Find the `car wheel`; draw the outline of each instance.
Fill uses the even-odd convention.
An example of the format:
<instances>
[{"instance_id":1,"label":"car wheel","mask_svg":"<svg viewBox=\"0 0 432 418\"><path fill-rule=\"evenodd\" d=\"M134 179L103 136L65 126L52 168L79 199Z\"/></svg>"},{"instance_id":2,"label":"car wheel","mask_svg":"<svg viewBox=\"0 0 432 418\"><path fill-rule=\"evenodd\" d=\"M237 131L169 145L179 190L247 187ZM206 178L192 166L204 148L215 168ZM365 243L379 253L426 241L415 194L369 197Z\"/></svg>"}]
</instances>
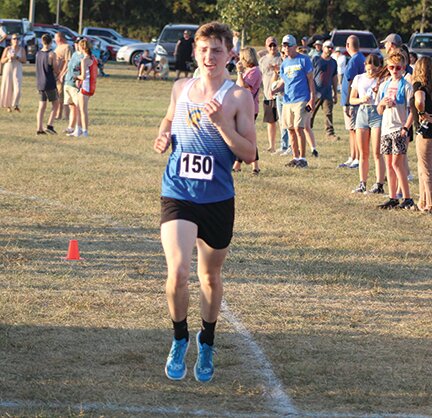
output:
<instances>
[{"instance_id":1,"label":"car wheel","mask_svg":"<svg viewBox=\"0 0 432 418\"><path fill-rule=\"evenodd\" d=\"M131 59L131 64L135 65L137 68L140 60L140 57L143 51L136 51L132 54Z\"/></svg>"}]
</instances>

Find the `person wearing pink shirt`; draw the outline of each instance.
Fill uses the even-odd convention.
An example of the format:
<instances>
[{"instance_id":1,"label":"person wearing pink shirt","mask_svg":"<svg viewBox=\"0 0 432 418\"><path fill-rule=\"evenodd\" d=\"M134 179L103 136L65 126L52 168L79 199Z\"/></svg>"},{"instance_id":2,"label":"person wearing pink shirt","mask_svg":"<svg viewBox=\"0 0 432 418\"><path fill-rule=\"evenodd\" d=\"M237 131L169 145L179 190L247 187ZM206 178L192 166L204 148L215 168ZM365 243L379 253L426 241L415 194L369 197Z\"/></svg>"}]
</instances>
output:
<instances>
[{"instance_id":1,"label":"person wearing pink shirt","mask_svg":"<svg viewBox=\"0 0 432 418\"><path fill-rule=\"evenodd\" d=\"M240 50L240 59L237 65L237 80L236 84L247 89L251 92L254 102L254 116L256 121L259 110L259 93L262 81L262 74L258 65L258 56L255 49L251 47L245 47ZM252 173L258 175L260 171L258 162L259 160L258 148L256 151L256 160L252 163L253 169ZM237 172L241 171L241 166L242 160L236 159L232 171Z\"/></svg>"}]
</instances>

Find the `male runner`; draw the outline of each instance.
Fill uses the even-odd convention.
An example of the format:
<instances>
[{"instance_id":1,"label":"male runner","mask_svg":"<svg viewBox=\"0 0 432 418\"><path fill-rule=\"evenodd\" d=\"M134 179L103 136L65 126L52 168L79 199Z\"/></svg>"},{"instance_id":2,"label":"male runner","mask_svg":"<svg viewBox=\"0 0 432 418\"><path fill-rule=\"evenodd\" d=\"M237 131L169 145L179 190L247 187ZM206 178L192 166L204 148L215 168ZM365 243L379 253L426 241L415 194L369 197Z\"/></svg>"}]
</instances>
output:
<instances>
[{"instance_id":1,"label":"male runner","mask_svg":"<svg viewBox=\"0 0 432 418\"><path fill-rule=\"evenodd\" d=\"M180 380L186 376L187 369L185 359L189 343L187 320L189 297L188 285L193 249L197 246L197 267L200 284L202 326L196 337L198 354L194 369L195 380L202 382L209 382L214 375L213 356L214 330L220 309L223 291L221 271L232 235L234 219L234 190L231 170L236 156L248 163L255 161L256 145L256 136L254 124L254 106L251 93L226 78L225 67L232 45L232 33L227 25L215 22L200 26L195 36L195 57L200 70L200 79L181 79L175 83L167 113L161 124L153 149L162 154L172 145L172 150L162 181L161 239L167 261L168 273L166 291L169 311L174 327L174 336L164 371L169 379Z\"/></svg>"}]
</instances>

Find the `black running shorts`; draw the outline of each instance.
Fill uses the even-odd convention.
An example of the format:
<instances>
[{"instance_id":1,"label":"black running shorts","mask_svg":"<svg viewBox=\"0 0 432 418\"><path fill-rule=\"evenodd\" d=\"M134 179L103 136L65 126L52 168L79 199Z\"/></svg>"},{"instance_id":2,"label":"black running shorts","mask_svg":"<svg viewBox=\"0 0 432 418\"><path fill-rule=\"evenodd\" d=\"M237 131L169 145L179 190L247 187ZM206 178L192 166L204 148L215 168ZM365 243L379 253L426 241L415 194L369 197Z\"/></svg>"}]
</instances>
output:
<instances>
[{"instance_id":1,"label":"black running shorts","mask_svg":"<svg viewBox=\"0 0 432 418\"><path fill-rule=\"evenodd\" d=\"M206 204L198 204L188 201L169 198L165 197L161 197L161 224L170 221L180 219L190 221L198 226L198 238L202 239L206 244L215 249L223 249L229 246L233 234L234 216L235 207L234 202L234 198L219 202Z\"/></svg>"}]
</instances>

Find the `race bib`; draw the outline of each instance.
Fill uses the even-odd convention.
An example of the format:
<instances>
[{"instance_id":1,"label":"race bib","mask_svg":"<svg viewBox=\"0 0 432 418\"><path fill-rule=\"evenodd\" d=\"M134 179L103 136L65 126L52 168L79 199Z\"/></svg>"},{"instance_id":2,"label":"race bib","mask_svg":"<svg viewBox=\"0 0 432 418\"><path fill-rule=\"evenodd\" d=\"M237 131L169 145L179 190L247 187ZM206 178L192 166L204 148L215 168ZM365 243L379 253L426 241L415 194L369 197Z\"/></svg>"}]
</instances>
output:
<instances>
[{"instance_id":1,"label":"race bib","mask_svg":"<svg viewBox=\"0 0 432 418\"><path fill-rule=\"evenodd\" d=\"M197 154L183 152L181 155L180 166L180 177L202 180L212 180L213 176L214 166L214 158L213 156Z\"/></svg>"}]
</instances>

